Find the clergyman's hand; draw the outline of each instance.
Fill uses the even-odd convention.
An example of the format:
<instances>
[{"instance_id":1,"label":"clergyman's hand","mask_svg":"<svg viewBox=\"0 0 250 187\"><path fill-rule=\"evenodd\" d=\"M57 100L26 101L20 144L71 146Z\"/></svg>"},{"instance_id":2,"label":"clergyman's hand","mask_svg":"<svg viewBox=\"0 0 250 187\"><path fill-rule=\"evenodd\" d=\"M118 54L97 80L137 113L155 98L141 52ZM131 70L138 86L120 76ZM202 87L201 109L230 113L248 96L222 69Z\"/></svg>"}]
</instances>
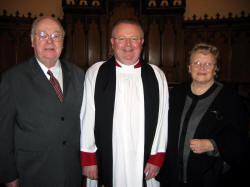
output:
<instances>
[{"instance_id":1,"label":"clergyman's hand","mask_svg":"<svg viewBox=\"0 0 250 187\"><path fill-rule=\"evenodd\" d=\"M159 172L160 168L161 167L148 163L147 163L145 168L144 170L144 174L145 172L146 176L145 180L148 180L153 178L157 176Z\"/></svg>"},{"instance_id":2,"label":"clergyman's hand","mask_svg":"<svg viewBox=\"0 0 250 187\"><path fill-rule=\"evenodd\" d=\"M19 182L18 184L18 179L15 180L11 182L7 183L6 182L6 187L18 187L19 185L18 186Z\"/></svg>"},{"instance_id":3,"label":"clergyman's hand","mask_svg":"<svg viewBox=\"0 0 250 187\"><path fill-rule=\"evenodd\" d=\"M82 169L82 174L92 180L94 180L98 179L98 170L97 165L92 165L90 166L83 166Z\"/></svg>"}]
</instances>

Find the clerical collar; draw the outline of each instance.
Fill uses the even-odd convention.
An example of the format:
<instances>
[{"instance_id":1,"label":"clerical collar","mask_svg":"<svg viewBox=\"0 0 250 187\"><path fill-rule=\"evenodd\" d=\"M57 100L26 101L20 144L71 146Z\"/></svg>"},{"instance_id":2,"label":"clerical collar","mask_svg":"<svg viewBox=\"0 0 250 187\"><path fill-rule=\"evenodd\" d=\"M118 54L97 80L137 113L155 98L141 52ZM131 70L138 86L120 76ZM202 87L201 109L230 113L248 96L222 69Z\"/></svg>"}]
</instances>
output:
<instances>
[{"instance_id":1,"label":"clerical collar","mask_svg":"<svg viewBox=\"0 0 250 187\"><path fill-rule=\"evenodd\" d=\"M121 68L124 67L134 67L136 70L136 68L140 68L141 66L141 61L139 60L134 64L130 65L126 65L116 60L116 66Z\"/></svg>"}]
</instances>

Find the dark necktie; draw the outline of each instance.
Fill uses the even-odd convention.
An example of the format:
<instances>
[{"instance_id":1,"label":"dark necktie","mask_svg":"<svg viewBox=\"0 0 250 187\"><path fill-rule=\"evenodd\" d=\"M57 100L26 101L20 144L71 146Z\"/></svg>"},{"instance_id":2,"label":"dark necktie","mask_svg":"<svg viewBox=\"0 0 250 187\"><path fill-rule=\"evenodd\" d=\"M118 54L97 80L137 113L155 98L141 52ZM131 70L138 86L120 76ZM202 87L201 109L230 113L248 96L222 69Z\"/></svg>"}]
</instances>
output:
<instances>
[{"instance_id":1,"label":"dark necktie","mask_svg":"<svg viewBox=\"0 0 250 187\"><path fill-rule=\"evenodd\" d=\"M49 69L47 73L50 75L50 81L52 85L53 86L56 93L58 97L61 102L63 101L63 95L60 85L58 81L53 75L53 74Z\"/></svg>"}]
</instances>

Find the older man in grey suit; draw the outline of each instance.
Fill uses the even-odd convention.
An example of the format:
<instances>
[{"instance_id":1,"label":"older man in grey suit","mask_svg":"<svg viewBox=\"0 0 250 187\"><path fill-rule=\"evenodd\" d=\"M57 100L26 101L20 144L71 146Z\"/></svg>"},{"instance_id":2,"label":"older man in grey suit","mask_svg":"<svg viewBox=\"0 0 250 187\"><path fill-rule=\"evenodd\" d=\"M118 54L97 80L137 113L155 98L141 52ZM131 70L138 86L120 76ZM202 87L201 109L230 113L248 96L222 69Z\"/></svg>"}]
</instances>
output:
<instances>
[{"instance_id":1,"label":"older man in grey suit","mask_svg":"<svg viewBox=\"0 0 250 187\"><path fill-rule=\"evenodd\" d=\"M73 64L65 62L59 59L63 47L64 31L57 19L50 17L40 17L32 24L31 39L32 45L36 56L28 61L19 64L2 74L0 81L0 183L4 183L9 187L80 187L82 180L80 161L80 121L79 114L82 101L84 74L82 70Z\"/></svg>"}]
</instances>

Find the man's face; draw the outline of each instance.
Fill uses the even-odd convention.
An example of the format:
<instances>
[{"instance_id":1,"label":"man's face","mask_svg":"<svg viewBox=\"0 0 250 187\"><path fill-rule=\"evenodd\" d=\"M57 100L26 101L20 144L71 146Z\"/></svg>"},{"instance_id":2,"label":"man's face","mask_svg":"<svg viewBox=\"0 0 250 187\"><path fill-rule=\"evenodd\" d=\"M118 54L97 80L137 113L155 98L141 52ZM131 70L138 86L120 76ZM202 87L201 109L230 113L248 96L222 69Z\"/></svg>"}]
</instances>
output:
<instances>
[{"instance_id":1,"label":"man's face","mask_svg":"<svg viewBox=\"0 0 250 187\"><path fill-rule=\"evenodd\" d=\"M118 24L115 29L112 38L110 39L112 46L113 51L114 49L114 55L116 59L122 63L127 65L131 65L133 64L139 59L144 41L140 27L134 24L122 23Z\"/></svg>"},{"instance_id":2,"label":"man's face","mask_svg":"<svg viewBox=\"0 0 250 187\"><path fill-rule=\"evenodd\" d=\"M36 56L45 66L49 68L54 66L57 60L60 56L63 46L63 32L61 28L58 24L57 22L52 19L48 18L44 18L46 19L43 19L38 22L34 31L35 33L31 35L32 46L34 50ZM54 37L54 36L58 36L59 38Z\"/></svg>"}]
</instances>

